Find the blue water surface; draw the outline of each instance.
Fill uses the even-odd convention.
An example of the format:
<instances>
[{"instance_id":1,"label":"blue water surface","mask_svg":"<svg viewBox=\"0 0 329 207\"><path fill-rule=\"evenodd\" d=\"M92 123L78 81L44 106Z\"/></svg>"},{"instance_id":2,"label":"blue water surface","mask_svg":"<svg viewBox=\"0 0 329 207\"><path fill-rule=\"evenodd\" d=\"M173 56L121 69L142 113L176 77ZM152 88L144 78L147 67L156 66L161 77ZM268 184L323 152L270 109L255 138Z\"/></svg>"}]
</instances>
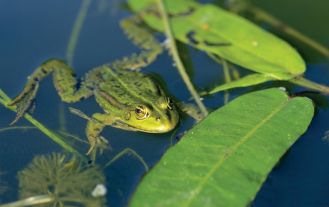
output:
<instances>
[{"instance_id":1,"label":"blue water surface","mask_svg":"<svg viewBox=\"0 0 329 207\"><path fill-rule=\"evenodd\" d=\"M81 2L80 0L33 0L29 1L15 0L0 0L0 87L12 98L21 91L27 77L43 62L51 58L66 59L66 50L73 24L77 15ZM252 205L256 207L293 206L304 207L329 206L329 142L322 139L328 127L329 115L328 110L321 108L315 116L309 129L284 156L269 176ZM78 41L75 53L73 66L77 74L81 76L94 67L107 63L124 56L139 51L127 38L119 27L119 21L131 14L122 5L121 1L96 0L92 3ZM18 196L18 187L17 172L25 168L34 156L54 152L62 152L61 148L38 130L15 130L0 132L0 173L0 183L4 181L9 188L6 193L0 196L0 204L16 200ZM53 86L51 78L47 78L42 83L37 96L35 112L33 116L49 128L53 130L63 129L84 139L84 133L86 121L68 112L69 105L78 108L89 115L102 110L92 98L75 104L62 104ZM111 143L112 151L106 153L102 161L109 160L119 152L128 147L133 149L143 157L149 166L153 166L171 144L171 133L157 135L134 132L129 132L107 127L102 133ZM113 207L126 206L135 188L145 172L142 164L132 156L125 156L113 164L105 170L108 192L108 203ZM188 101L190 96L180 77L172 63L172 58L165 52L144 72L159 76L166 85L167 90L179 100ZM206 88L223 80L220 67L203 53L190 49L191 56L194 61L193 81L198 88ZM321 60L308 66L307 78L329 85L329 67L325 59L317 58ZM7 127L16 115L0 105L0 128ZM223 105L223 98L220 94L204 100L208 107L216 108ZM192 126L193 122L190 118L184 118L176 132L177 135ZM59 113L62 108L65 113L65 125L61 125ZM28 122L22 119L15 126L30 126ZM243 90L232 90L231 99L240 94ZM83 151L89 147L85 145ZM159 40L164 40L160 35Z\"/></svg>"}]
</instances>

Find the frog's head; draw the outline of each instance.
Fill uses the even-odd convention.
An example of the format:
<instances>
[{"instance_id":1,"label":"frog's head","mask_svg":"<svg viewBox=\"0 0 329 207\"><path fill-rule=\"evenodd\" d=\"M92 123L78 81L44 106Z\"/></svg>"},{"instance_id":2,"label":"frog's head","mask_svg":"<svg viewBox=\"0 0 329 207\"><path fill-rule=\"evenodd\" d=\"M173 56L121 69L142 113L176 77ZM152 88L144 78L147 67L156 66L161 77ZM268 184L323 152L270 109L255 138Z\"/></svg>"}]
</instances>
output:
<instances>
[{"instance_id":1,"label":"frog's head","mask_svg":"<svg viewBox=\"0 0 329 207\"><path fill-rule=\"evenodd\" d=\"M163 133L168 132L175 128L178 122L179 118L178 111L177 113L176 107L170 99L166 97L160 97L156 102L151 105L147 104L136 104L133 110L129 111L126 115L125 124L127 124L131 130L135 130L150 133Z\"/></svg>"}]
</instances>

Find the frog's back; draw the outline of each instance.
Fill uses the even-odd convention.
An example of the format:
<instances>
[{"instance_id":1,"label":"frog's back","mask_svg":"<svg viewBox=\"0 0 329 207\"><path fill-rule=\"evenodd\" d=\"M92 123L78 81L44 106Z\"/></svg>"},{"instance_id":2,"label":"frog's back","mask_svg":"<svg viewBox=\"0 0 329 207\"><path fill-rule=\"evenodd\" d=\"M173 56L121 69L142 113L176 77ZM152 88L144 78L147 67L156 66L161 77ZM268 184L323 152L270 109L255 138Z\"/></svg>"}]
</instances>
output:
<instances>
[{"instance_id":1,"label":"frog's back","mask_svg":"<svg viewBox=\"0 0 329 207\"><path fill-rule=\"evenodd\" d=\"M99 71L95 71L86 78L88 82L94 82L93 84L96 91L101 94L102 97L114 102L118 103L118 107L127 107L135 105L139 103L153 103L161 96L163 96L163 92L159 86L152 81L149 77L142 73L138 72L120 69L113 69L107 66L103 66ZM101 106L105 109L108 108L105 106Z\"/></svg>"}]
</instances>

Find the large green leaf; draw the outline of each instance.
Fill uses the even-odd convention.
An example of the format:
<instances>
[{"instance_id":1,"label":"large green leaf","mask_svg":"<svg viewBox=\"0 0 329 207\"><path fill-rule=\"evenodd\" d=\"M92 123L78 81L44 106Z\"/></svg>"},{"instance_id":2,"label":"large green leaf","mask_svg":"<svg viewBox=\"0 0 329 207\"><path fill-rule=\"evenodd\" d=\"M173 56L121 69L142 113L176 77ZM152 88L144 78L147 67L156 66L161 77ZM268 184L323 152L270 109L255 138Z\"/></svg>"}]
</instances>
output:
<instances>
[{"instance_id":1,"label":"large green leaf","mask_svg":"<svg viewBox=\"0 0 329 207\"><path fill-rule=\"evenodd\" d=\"M273 35L247 20L239 16L224 10L214 5L208 4L200 4L192 0L165 0L167 10L170 17L170 22L175 38L183 42L210 53L216 54L234 63L259 73L265 74L273 78L281 80L288 80L304 73L305 69L305 63L296 50L284 41ZM163 31L163 25L159 14L156 10L154 4L154 0L128 0L129 4L134 11L140 13L148 25L159 31Z\"/></svg>"},{"instance_id":2,"label":"large green leaf","mask_svg":"<svg viewBox=\"0 0 329 207\"><path fill-rule=\"evenodd\" d=\"M314 111L313 103L310 99L302 97L288 97L284 91L275 88L251 93L237 98L225 106L212 113L203 121L190 130L177 145L171 148L145 178L139 186L131 202L131 206L142 207L166 206L175 207L199 206L216 207L243 207L248 205L254 198L268 174L281 157L289 148L306 130L312 118Z\"/></svg>"}]
</instances>

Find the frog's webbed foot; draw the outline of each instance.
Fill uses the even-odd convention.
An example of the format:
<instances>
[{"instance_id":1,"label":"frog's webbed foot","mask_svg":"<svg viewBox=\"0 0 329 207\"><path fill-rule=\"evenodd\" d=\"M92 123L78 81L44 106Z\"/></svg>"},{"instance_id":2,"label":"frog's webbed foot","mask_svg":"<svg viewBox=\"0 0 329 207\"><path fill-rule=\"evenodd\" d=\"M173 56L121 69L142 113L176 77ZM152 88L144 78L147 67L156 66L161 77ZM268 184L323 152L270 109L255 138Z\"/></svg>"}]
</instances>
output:
<instances>
[{"instance_id":1,"label":"frog's webbed foot","mask_svg":"<svg viewBox=\"0 0 329 207\"><path fill-rule=\"evenodd\" d=\"M16 109L17 113L15 119L11 122L10 126L11 125L17 122L31 107L35 98L39 85L38 83L34 83L26 86L22 92L8 105L12 106L16 106Z\"/></svg>"},{"instance_id":2,"label":"frog's webbed foot","mask_svg":"<svg viewBox=\"0 0 329 207\"><path fill-rule=\"evenodd\" d=\"M101 136L97 133L100 133L99 128L95 128L91 129L89 125L93 125L90 120L87 125L87 127L86 131L88 139L90 146L86 154L91 157L91 160L95 161L98 153L101 154L106 150L111 150L111 147L107 139L106 139L102 136ZM94 122L95 122L95 120L91 121Z\"/></svg>"},{"instance_id":3,"label":"frog's webbed foot","mask_svg":"<svg viewBox=\"0 0 329 207\"><path fill-rule=\"evenodd\" d=\"M99 136L97 137L92 137L93 141L94 142L90 143L90 147L86 154L92 157L96 157L97 152L99 151L101 155L104 151L105 150L111 150L111 146L109 144L108 140L106 140L103 136Z\"/></svg>"}]
</instances>

